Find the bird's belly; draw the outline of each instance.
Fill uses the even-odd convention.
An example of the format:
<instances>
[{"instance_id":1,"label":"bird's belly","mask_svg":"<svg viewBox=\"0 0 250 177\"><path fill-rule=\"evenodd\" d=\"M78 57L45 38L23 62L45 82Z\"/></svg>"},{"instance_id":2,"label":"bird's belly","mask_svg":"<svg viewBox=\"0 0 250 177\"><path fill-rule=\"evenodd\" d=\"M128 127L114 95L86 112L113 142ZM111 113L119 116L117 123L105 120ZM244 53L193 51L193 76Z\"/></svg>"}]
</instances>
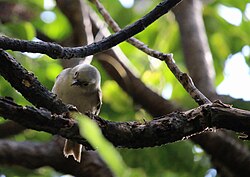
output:
<instances>
[{"instance_id":1,"label":"bird's belly","mask_svg":"<svg viewBox=\"0 0 250 177\"><path fill-rule=\"evenodd\" d=\"M68 92L63 94L62 100L64 103L73 105L77 107L78 111L81 111L79 112L84 113L88 111L93 112L95 111L98 103L97 102L97 98L96 94L84 94L74 91L72 92ZM72 99L73 98L75 99Z\"/></svg>"}]
</instances>

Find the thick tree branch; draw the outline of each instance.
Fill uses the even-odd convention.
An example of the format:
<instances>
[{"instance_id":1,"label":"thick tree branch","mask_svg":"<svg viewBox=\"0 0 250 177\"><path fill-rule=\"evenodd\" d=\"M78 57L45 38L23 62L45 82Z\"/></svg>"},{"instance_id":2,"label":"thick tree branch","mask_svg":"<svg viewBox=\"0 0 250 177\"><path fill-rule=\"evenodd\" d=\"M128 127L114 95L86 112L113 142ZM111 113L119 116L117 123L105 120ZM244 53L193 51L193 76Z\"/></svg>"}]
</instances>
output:
<instances>
[{"instance_id":1,"label":"thick tree branch","mask_svg":"<svg viewBox=\"0 0 250 177\"><path fill-rule=\"evenodd\" d=\"M10 49L14 51L28 52L37 53L41 53L46 54L51 57L54 58L68 59L73 58L89 56L99 52L107 50L116 45L124 41L138 33L142 31L152 23L167 12L182 0L165 0L160 3L150 12L143 17L132 24L126 27L122 30L108 37L101 40L101 41L90 44L86 46L80 47L68 48L70 47L63 47L57 44L52 43L40 42L28 41L15 39L11 39L3 36L0 37L0 48L5 49L5 50Z\"/></svg>"},{"instance_id":2,"label":"thick tree branch","mask_svg":"<svg viewBox=\"0 0 250 177\"><path fill-rule=\"evenodd\" d=\"M219 131L215 133L206 133L198 135L192 138L193 141L199 143L202 148L209 154L211 155L211 159L216 168L217 166L220 174L220 169L223 169L223 174L227 173L233 176L233 177L237 177L241 176L242 177L249 176L250 172L250 154L247 147L242 144L238 141L230 136L228 134L221 131ZM229 153L220 153L223 152L227 152L230 151ZM225 141L221 141L222 138ZM215 143L218 146L214 146ZM209 142L214 142L212 143Z\"/></svg>"},{"instance_id":3,"label":"thick tree branch","mask_svg":"<svg viewBox=\"0 0 250 177\"><path fill-rule=\"evenodd\" d=\"M212 55L210 50L202 16L202 10L203 8L201 0L191 0L189 1L184 1L180 3L178 7L174 8L173 11L175 15L180 28L181 40L184 56L185 61L190 75L194 81L198 88L200 90L206 95L210 97L214 101L216 93L214 87L214 81L215 73L213 63Z\"/></svg>"},{"instance_id":4,"label":"thick tree branch","mask_svg":"<svg viewBox=\"0 0 250 177\"><path fill-rule=\"evenodd\" d=\"M77 125L75 121L70 118L69 114L65 114L61 115L53 114L47 110L43 108L38 109L34 107L26 106L28 107L23 107L14 103L13 101L6 99L0 98L0 110L1 114L0 115L4 117L14 121L27 128L28 128L40 131L44 131L50 133L54 135L57 134L67 138L71 137L73 135L74 139L81 139L81 143L90 148L92 148L91 147L87 141L82 139L83 138L79 135L79 130Z\"/></svg>"},{"instance_id":5,"label":"thick tree branch","mask_svg":"<svg viewBox=\"0 0 250 177\"><path fill-rule=\"evenodd\" d=\"M82 155L82 162L78 163L72 158L68 159L64 157L62 152L63 150L64 141L58 138L47 143L23 142L15 142L7 140L0 140L0 165L9 165L11 166L16 165L20 165L27 168L32 169L43 167L48 165L58 171L67 174L71 174L76 176L87 177L110 177L114 176L108 168L104 168L104 163L99 157L96 152L92 151L87 151L89 152L84 151ZM93 170L96 173L92 173Z\"/></svg>"},{"instance_id":6,"label":"thick tree branch","mask_svg":"<svg viewBox=\"0 0 250 177\"><path fill-rule=\"evenodd\" d=\"M10 55L6 52L0 49L0 74L17 90L29 101L33 104L38 107L43 107L48 109L52 111L52 112L61 113L66 112L68 111L67 107L61 100L56 98L56 95L46 89L37 79L34 75L34 74L29 72L19 63Z\"/></svg>"},{"instance_id":7,"label":"thick tree branch","mask_svg":"<svg viewBox=\"0 0 250 177\"><path fill-rule=\"evenodd\" d=\"M175 112L155 119L151 121L143 123L132 121L134 122L115 122L107 121L97 116L89 115L98 124L106 138L118 147L136 148L151 147L174 142L204 131L209 127L219 128L223 128L250 135L249 129L250 125L250 112L229 107L230 106L219 103L214 103L207 105L201 106L195 109L185 112ZM76 121L62 115L51 114L48 110L31 107L23 107L16 104L9 100L1 98L0 101L0 115L7 119L13 120L26 127L29 128L40 131L45 131L52 134L57 134L68 139L72 139L84 145L88 148L91 148L87 141L80 136L78 126Z\"/></svg>"},{"instance_id":8,"label":"thick tree branch","mask_svg":"<svg viewBox=\"0 0 250 177\"><path fill-rule=\"evenodd\" d=\"M152 56L160 56L154 50L150 49L147 48L145 44L141 43L141 42L134 38L129 38L128 41L133 43L136 47L148 54ZM103 13L104 19L106 16L106 19L105 19L113 29L116 32L120 30L119 26L114 22L108 13L104 8L99 2L95 0L98 6L98 7ZM140 92L136 94L140 99L138 100L141 105L142 103L143 107L152 114L152 111L150 110L155 110L155 107L148 107L148 108L143 105L145 97L145 96L140 97ZM206 134L209 135L211 137L216 138L221 141L221 144L225 144L223 140L224 139L220 137L215 134ZM203 139L206 139L206 135L202 136L204 137L198 136L200 137L196 137L196 143L201 144ZM118 79L116 78L118 77L114 77L121 87L123 88L124 78ZM169 109L164 109L164 107L167 108L169 108L169 106L165 107L166 106L162 106L163 108L162 110L163 112L159 114L163 114ZM237 154L237 150L234 146L233 148L232 146L231 151ZM132 89L133 91L132 93L128 92L132 97L135 92L136 89ZM135 84L138 82L133 82L129 84L127 84L127 87L131 87L132 83L136 83ZM112 75L110 76L114 76L115 75L114 72L108 72ZM220 162L224 161L222 160L224 159L220 160L218 157L217 161ZM104 56L101 54L99 54L101 59ZM148 100L146 103L148 103L153 102ZM215 146L211 146L211 142L210 144L210 147L217 147ZM97 21L93 20L93 24ZM105 58L104 62L109 60L107 60ZM105 69L107 69L106 65L105 64ZM208 151L212 156L213 154ZM187 78L186 80L191 80ZM193 85L191 84L186 84L189 85ZM147 96L146 96L147 99L149 97ZM156 97L154 96L153 98L156 98L157 96ZM241 145L241 147L245 147L243 146ZM235 162L233 161L231 160L231 162ZM179 77L181 75L180 73ZM125 91L127 90L125 89L124 89ZM113 52L112 50L111 53ZM113 28L112 26L113 24ZM159 113L159 109L158 112Z\"/></svg>"},{"instance_id":9,"label":"thick tree branch","mask_svg":"<svg viewBox=\"0 0 250 177\"><path fill-rule=\"evenodd\" d=\"M209 47L203 20L202 17L202 10L203 6L200 0L195 1L191 0L189 1L184 1L177 7L173 9L175 15L180 28L181 40L184 55L184 59L186 63L189 72L194 82L198 89L202 91L210 100L220 99L235 106L236 101L241 106L244 104L245 109L249 109L247 105L249 103L231 98L228 96L217 95L214 86L214 77L215 73L213 63L212 55ZM222 172L223 170L225 176L228 176L228 174L235 176L245 176L243 175L238 175L248 171L248 169L242 169L241 173L235 173L235 169L240 169L242 163L237 160L244 159L242 155L242 151L248 151L245 147L238 142L232 137L228 134L224 133L224 136L220 136L222 132L217 132L216 134L212 133L206 133L206 134L193 137L192 140L202 146L203 149L212 157L212 161L218 171ZM228 142L235 142L229 145L228 146ZM220 148L218 148L217 144L220 144ZM234 164L233 167L229 165L230 164Z\"/></svg>"}]
</instances>

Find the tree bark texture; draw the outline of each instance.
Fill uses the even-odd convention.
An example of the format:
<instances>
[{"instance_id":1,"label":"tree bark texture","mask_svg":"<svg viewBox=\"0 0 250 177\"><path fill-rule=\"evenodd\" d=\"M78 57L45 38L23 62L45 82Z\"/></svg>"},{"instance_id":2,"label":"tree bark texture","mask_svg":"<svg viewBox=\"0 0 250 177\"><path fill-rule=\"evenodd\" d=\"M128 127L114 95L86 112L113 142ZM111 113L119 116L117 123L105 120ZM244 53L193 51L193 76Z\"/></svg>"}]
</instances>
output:
<instances>
[{"instance_id":1,"label":"tree bark texture","mask_svg":"<svg viewBox=\"0 0 250 177\"><path fill-rule=\"evenodd\" d=\"M23 142L16 142L8 140L0 140L0 165L8 165L10 166L17 165L25 167L29 169L34 169L46 166L49 166L60 172L67 174L70 174L81 177L112 177L114 176L97 154L96 152L92 151L84 151L82 155L82 161L80 164L71 158L68 159L64 157L63 152L64 139L57 137L52 141L47 143Z\"/></svg>"},{"instance_id":2,"label":"tree bark texture","mask_svg":"<svg viewBox=\"0 0 250 177\"><path fill-rule=\"evenodd\" d=\"M4 50L0 49L0 74L17 90L29 101L34 105L38 107L43 107L48 109L52 111L53 112L60 113L67 112L68 110L65 104L63 104L61 100L57 98L56 99L56 95L46 89L37 79L34 75L34 74L29 72L16 60L10 55L6 52Z\"/></svg>"},{"instance_id":3,"label":"tree bark texture","mask_svg":"<svg viewBox=\"0 0 250 177\"><path fill-rule=\"evenodd\" d=\"M105 137L117 147L135 148L152 147L181 140L205 131L208 128L223 128L246 134L249 139L250 112L233 108L220 102L202 106L195 109L184 112L176 112L168 114L168 115L156 118L151 121L143 123L133 121L131 122L115 122L107 121L97 116L89 114L88 116L95 120L101 129ZM38 109L33 107L23 107L16 104L11 101L4 99L0 99L0 115L7 119L15 121L25 127L40 131L45 131L52 134L60 135L65 138L74 140L84 145L88 149L92 149L92 148L85 139L80 136L77 122L69 117L64 117L70 114L62 115L56 115L42 108Z\"/></svg>"}]
</instances>

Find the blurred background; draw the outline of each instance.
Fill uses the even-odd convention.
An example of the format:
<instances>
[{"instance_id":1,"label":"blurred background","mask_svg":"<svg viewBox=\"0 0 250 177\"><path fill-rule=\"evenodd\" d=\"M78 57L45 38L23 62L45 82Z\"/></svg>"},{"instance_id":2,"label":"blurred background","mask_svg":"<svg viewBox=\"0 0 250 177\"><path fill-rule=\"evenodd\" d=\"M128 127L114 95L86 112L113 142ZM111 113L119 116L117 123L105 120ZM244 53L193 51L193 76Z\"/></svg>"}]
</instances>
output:
<instances>
[{"instance_id":1,"label":"blurred background","mask_svg":"<svg viewBox=\"0 0 250 177\"><path fill-rule=\"evenodd\" d=\"M250 58L250 3L246 0L239 1L227 0L216 1L210 0L183 1L182 6L176 8L156 21L142 32L135 36L153 49L166 53L173 53L176 63L182 71L189 73L200 90L212 100L219 98L235 107L250 109L250 74L249 70ZM102 77L103 105L100 116L113 121L149 121L155 116L159 116L177 110L187 110L198 106L191 98L164 63L145 54L126 42L122 42L119 47L126 56L124 60L120 60L128 68L132 75L128 82L123 81L115 76L120 71L118 67L113 66L113 70L117 70L116 73L108 69L101 59L103 55L95 56L92 63L100 70ZM78 46L88 44L88 40L80 35L85 31L73 20L75 15L63 5L64 1L44 0L0 0L0 34L8 37L35 41L40 40L59 43L64 46ZM211 162L211 154L203 150L202 145L188 140L186 140L158 147L138 149L117 149L128 167L139 169L142 176L157 177L183 177L200 176L213 177L218 176L218 166ZM52 59L45 55L7 51L12 55L28 70L34 73L40 82L50 90L57 75L65 68L75 64ZM101 1L114 19L122 28L136 21L155 7L161 1L141 0L116 0L112 1ZM142 104L143 99L135 97L127 85L133 78L137 78L148 88L159 96L167 100L172 107L161 108L161 112L153 108L160 106L156 103L151 108ZM21 164L10 165L2 162L0 166L0 177L19 176L52 176L62 176L64 172L59 172L52 167L45 166L35 169L24 168ZM51 134L30 130L24 130L10 137L6 136L4 140L21 142L25 141L38 142L49 142L52 138ZM21 94L11 87L9 83L0 76L0 96L12 97L19 105L32 105ZM90 10L88 11L102 18L93 4L87 1L82 1ZM202 61L206 69L192 68L198 61ZM105 24L100 24L97 32L109 26ZM197 23L189 24L188 20L182 21L185 16L193 22L197 19ZM243 147L249 147L250 143L241 141ZM7 121L0 117L0 123L3 124ZM202 49L195 48L196 41ZM195 28L201 28L198 32L193 29L189 25ZM228 149L223 149L224 153L225 156ZM206 77L205 81L198 77ZM203 52L197 53L196 49ZM229 132L234 137L235 133ZM191 16L186 16L186 12Z\"/></svg>"}]
</instances>

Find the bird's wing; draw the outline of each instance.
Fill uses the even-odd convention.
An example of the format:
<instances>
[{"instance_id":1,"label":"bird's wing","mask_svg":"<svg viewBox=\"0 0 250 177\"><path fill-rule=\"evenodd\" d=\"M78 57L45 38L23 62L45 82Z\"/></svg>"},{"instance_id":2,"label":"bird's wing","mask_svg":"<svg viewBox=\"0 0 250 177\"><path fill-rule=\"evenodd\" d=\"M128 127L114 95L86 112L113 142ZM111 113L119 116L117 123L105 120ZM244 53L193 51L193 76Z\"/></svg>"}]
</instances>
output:
<instances>
[{"instance_id":1,"label":"bird's wing","mask_svg":"<svg viewBox=\"0 0 250 177\"><path fill-rule=\"evenodd\" d=\"M94 114L99 115L102 103L102 92L99 88L97 95L98 96L97 100L98 98L98 103L96 109L96 113Z\"/></svg>"},{"instance_id":2,"label":"bird's wing","mask_svg":"<svg viewBox=\"0 0 250 177\"><path fill-rule=\"evenodd\" d=\"M54 85L52 89L52 92L56 94L59 94L61 89L65 86L63 85L68 83L66 83L68 78L66 77L69 77L69 72L71 72L71 68L66 68L68 69L64 69L56 78Z\"/></svg>"}]
</instances>

